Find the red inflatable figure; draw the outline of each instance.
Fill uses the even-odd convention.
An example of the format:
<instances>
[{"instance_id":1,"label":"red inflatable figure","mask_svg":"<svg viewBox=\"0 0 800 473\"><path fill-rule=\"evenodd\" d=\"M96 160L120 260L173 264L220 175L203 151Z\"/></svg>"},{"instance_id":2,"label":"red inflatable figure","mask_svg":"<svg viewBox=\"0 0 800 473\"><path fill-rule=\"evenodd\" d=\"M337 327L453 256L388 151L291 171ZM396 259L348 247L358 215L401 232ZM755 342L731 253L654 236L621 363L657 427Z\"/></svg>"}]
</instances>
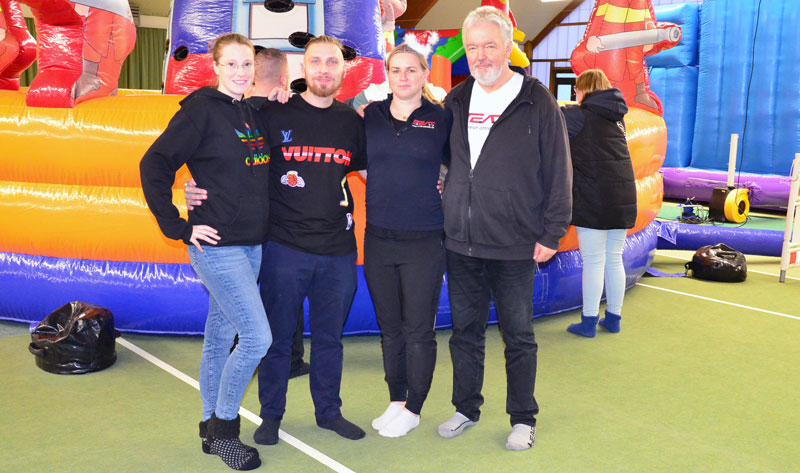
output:
<instances>
[{"instance_id":1,"label":"red inflatable figure","mask_svg":"<svg viewBox=\"0 0 800 473\"><path fill-rule=\"evenodd\" d=\"M81 0L74 2L63 0L23 0L31 8L37 25L39 44L39 69L26 97L26 103L31 106L68 108L91 98L116 94L119 75L123 63L134 47L136 32L128 2L124 0Z\"/></svg>"},{"instance_id":2,"label":"red inflatable figure","mask_svg":"<svg viewBox=\"0 0 800 473\"><path fill-rule=\"evenodd\" d=\"M20 74L36 60L36 42L28 31L19 3L15 0L0 0L0 89L9 90L19 90Z\"/></svg>"},{"instance_id":3,"label":"red inflatable figure","mask_svg":"<svg viewBox=\"0 0 800 473\"><path fill-rule=\"evenodd\" d=\"M516 29L517 24L508 4L508 0L481 0L481 6L490 6L496 8L500 10L508 16L511 21L514 28Z\"/></svg>"},{"instance_id":4,"label":"red inflatable figure","mask_svg":"<svg viewBox=\"0 0 800 473\"><path fill-rule=\"evenodd\" d=\"M380 11L382 28L386 43L386 52L387 54L394 48L395 20L405 12L407 8L407 0L380 0Z\"/></svg>"},{"instance_id":5,"label":"red inflatable figure","mask_svg":"<svg viewBox=\"0 0 800 473\"><path fill-rule=\"evenodd\" d=\"M671 23L663 22L657 24L651 0L597 0L588 22L584 36L572 52L571 63L576 75L588 69L598 68L603 70L613 85L622 92L629 107L641 108L663 116L663 107L656 94L649 89L649 77L644 57L675 46L681 38L681 28Z\"/></svg>"},{"instance_id":6,"label":"red inflatable figure","mask_svg":"<svg viewBox=\"0 0 800 473\"><path fill-rule=\"evenodd\" d=\"M72 91L76 104L92 98L116 94L119 75L124 61L134 48L136 35L136 30L127 2L116 2L105 0L80 0L74 4L76 12L85 18L84 27L84 40L82 52L82 72ZM127 15L124 11L127 6Z\"/></svg>"},{"instance_id":7,"label":"red inflatable figure","mask_svg":"<svg viewBox=\"0 0 800 473\"><path fill-rule=\"evenodd\" d=\"M5 10L0 4L0 32L0 71L4 70L17 56L19 52L19 46L18 42L14 36L8 32L8 30L5 18Z\"/></svg>"}]
</instances>

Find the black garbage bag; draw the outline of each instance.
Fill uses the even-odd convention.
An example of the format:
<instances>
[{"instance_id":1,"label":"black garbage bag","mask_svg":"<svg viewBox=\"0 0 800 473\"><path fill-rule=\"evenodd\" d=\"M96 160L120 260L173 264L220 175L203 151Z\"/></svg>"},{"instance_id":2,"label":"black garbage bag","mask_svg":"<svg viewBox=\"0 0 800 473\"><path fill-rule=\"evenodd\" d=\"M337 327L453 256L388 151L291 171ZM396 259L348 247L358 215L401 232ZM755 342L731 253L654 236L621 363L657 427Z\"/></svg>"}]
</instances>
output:
<instances>
[{"instance_id":1,"label":"black garbage bag","mask_svg":"<svg viewBox=\"0 0 800 473\"><path fill-rule=\"evenodd\" d=\"M58 374L80 374L102 370L112 365L116 360L115 339L120 333L114 329L113 314L106 308L88 303L76 301L66 304L49 315L31 332L32 341L29 346L29 350L35 357L37 366L46 371Z\"/></svg>"},{"instance_id":2,"label":"black garbage bag","mask_svg":"<svg viewBox=\"0 0 800 473\"><path fill-rule=\"evenodd\" d=\"M707 245L698 249L692 259L692 261L685 264L686 269L692 271L694 277L701 279L723 282L741 282L745 280L747 276L747 271L746 260L744 254L722 243L713 246Z\"/></svg>"}]
</instances>

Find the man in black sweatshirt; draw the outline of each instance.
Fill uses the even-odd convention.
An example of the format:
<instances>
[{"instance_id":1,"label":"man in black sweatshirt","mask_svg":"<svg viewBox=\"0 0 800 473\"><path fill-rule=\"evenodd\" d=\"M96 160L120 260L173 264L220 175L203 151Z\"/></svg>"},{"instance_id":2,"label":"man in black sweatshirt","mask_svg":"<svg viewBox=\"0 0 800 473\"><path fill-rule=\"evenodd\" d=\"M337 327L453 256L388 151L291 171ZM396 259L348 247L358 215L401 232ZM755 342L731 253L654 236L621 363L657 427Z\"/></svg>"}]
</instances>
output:
<instances>
[{"instance_id":1,"label":"man in black sweatshirt","mask_svg":"<svg viewBox=\"0 0 800 473\"><path fill-rule=\"evenodd\" d=\"M507 384L507 410L513 427L505 445L512 450L528 449L533 445L538 407L533 394L535 381L538 349L534 336L532 299L535 264L546 262L554 255L570 221L572 169L564 120L552 95L538 80L515 73L507 66L512 46L512 26L507 16L493 7L481 7L467 15L462 31L471 77L450 92L445 105L452 111L454 122L450 138L451 163L443 189L449 298L453 323L450 348L453 365L453 402L457 413L438 427L439 434L446 439L456 437L479 420L484 366L485 333L492 297L505 344Z\"/></svg>"},{"instance_id":2,"label":"man in black sweatshirt","mask_svg":"<svg viewBox=\"0 0 800 473\"><path fill-rule=\"evenodd\" d=\"M362 429L343 418L339 393L342 373L342 332L356 289L356 248L353 217L353 200L346 178L348 173L366 168L365 139L363 121L353 109L333 99L345 75L341 44L333 38L321 36L310 41L306 46L303 69L308 90L292 97L285 105L269 102L262 104L274 156L270 173L270 229L262 260L261 291L273 335L273 345L259 367L259 394L262 423L254 435L255 442L266 445L277 443L279 426L285 410L287 385L289 377L292 339L303 298L308 298L311 335L310 386L317 424L352 440L366 436Z\"/></svg>"}]
</instances>

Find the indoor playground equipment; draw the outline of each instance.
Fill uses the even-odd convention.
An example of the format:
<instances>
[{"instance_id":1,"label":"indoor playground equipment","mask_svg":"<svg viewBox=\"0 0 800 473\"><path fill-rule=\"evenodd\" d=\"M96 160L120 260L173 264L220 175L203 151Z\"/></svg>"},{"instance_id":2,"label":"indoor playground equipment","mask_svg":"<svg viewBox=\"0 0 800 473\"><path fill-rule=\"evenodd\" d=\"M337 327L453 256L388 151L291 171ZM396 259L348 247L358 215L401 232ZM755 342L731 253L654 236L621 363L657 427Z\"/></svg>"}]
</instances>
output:
<instances>
[{"instance_id":1,"label":"indoor playground equipment","mask_svg":"<svg viewBox=\"0 0 800 473\"><path fill-rule=\"evenodd\" d=\"M36 106L26 102L26 91L0 90L0 134L5 154L0 163L0 221L7 222L0 238L0 284L6 296L0 304L1 319L36 322L68 301L81 300L106 307L114 313L116 328L125 332L184 334L202 334L207 307L208 296L189 264L184 244L163 238L145 203L140 187L138 161L175 112L182 96L140 91L120 91L118 96L93 98L70 107ZM661 206L662 182L658 170L663 161L666 145L666 129L660 116L634 107L625 119L629 146L635 169L639 210L635 228L631 230L623 252L628 286L635 284L652 260L657 239L654 219ZM305 2L306 23L325 24L323 32L335 35L340 31L371 31L370 35L347 39L362 59L363 68L370 74L378 68L367 54L383 50L378 0ZM539 316L580 307L580 262L574 228L560 242L558 255L535 274L534 313ZM208 17L198 14L199 3L187 1L173 7L173 22L196 36L182 37L178 27L173 29L168 62L175 60L175 50L187 46L186 64L197 64L190 54L203 54L199 48L218 33L219 24L204 34L199 33ZM344 332L350 334L375 334L378 330L362 271L359 265L359 288ZM360 252L364 227L364 183L355 175L349 180L357 205L355 219ZM173 191L175 204L185 212L182 184L190 178L185 169L179 172ZM447 292L443 289L437 324L441 328L451 324ZM245 14L236 3L226 14L220 10L214 18L227 17L232 28L236 17ZM60 29L39 28L39 41L57 40ZM64 93L69 88L62 82L55 86L60 105L66 105ZM263 2L241 2L246 8L263 9ZM363 27L364 17L374 18L375 26ZM167 73L175 79L183 73ZM182 11L187 17L175 18Z\"/></svg>"},{"instance_id":2,"label":"indoor playground equipment","mask_svg":"<svg viewBox=\"0 0 800 473\"><path fill-rule=\"evenodd\" d=\"M0 81L0 89L15 90L19 89L19 74L31 65L34 59L38 59L38 71L26 94L26 102L28 106L68 108L87 100L115 94L122 64L134 47L136 32L129 4L124 0L80 0L73 2L62 0L27 0L23 2L31 9L40 38L38 46L28 32L17 0L1 0L2 12L8 25L13 25L0 41L0 45L5 46L5 52L0 52L0 76L5 82ZM14 58L10 62L2 57L15 50ZM21 45L14 49L14 44Z\"/></svg>"},{"instance_id":3,"label":"indoor playground equipment","mask_svg":"<svg viewBox=\"0 0 800 473\"><path fill-rule=\"evenodd\" d=\"M170 16L169 48L164 67L164 89L166 94L186 94L213 81L214 77L208 43L221 34L232 31L240 33L252 39L255 45L282 49L287 55L290 66L290 80L300 77L299 65L302 61L303 48L292 45L289 38L292 33L305 32L315 36L325 34L335 37L355 51L355 58L346 61L346 77L336 98L343 99L352 97L371 84L384 82L386 78L383 63L386 45L382 24L381 9L399 9L403 2L386 2L385 8L379 0L297 0L290 11L282 11L271 4L286 4L287 2L257 2L242 0L184 0L173 3Z\"/></svg>"},{"instance_id":4,"label":"indoor playground equipment","mask_svg":"<svg viewBox=\"0 0 800 473\"><path fill-rule=\"evenodd\" d=\"M655 92L651 91L648 71L645 61L645 57L673 47L681 40L681 28L670 22L657 22L651 0L598 0L590 15L585 33L572 52L570 60L573 70L577 76L587 69L602 69L612 84L623 93L628 107L646 110L659 116L663 116L663 107Z\"/></svg>"},{"instance_id":5,"label":"indoor playground equipment","mask_svg":"<svg viewBox=\"0 0 800 473\"><path fill-rule=\"evenodd\" d=\"M715 0L656 7L658 17L682 26L684 38L676 48L647 58L652 86L665 101L665 118L670 130L667 155L663 171L666 196L683 200L689 198L710 203L712 189L725 185L731 133L740 136L734 187L747 190L751 207L785 208L788 200L790 181L789 175L793 158L800 148L800 102L797 83L800 72L800 50L797 46L796 26L800 20L800 2L793 0Z\"/></svg>"}]
</instances>

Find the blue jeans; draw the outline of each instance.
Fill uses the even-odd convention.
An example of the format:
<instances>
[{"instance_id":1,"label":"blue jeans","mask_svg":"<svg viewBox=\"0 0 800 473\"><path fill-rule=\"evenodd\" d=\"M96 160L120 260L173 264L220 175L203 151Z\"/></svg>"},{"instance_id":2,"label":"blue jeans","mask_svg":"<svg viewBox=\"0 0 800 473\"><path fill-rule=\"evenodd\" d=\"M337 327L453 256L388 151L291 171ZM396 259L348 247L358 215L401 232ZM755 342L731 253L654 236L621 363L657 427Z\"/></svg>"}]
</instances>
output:
<instances>
[{"instance_id":1,"label":"blue jeans","mask_svg":"<svg viewBox=\"0 0 800 473\"><path fill-rule=\"evenodd\" d=\"M457 411L474 421L478 421L484 399L481 393L484 378L485 334L491 300L494 299L498 320L505 345L505 367L507 379L506 409L512 425L523 424L534 426L539 408L534 396L538 346L535 340L533 324L533 299L534 259L518 260L496 260L471 257L447 250L446 255L449 297L453 326L453 332L449 342L453 368L453 387L452 402Z\"/></svg>"},{"instance_id":2,"label":"blue jeans","mask_svg":"<svg viewBox=\"0 0 800 473\"><path fill-rule=\"evenodd\" d=\"M209 419L214 412L219 419L230 420L236 418L241 401L254 371L272 343L272 336L257 285L257 277L261 260L261 246L203 247L203 253L190 244L188 248L190 260L193 268L209 292L209 309L204 334L204 343L200 367L199 379L204 420ZM234 350L230 352L236 333L240 338Z\"/></svg>"},{"instance_id":3,"label":"blue jeans","mask_svg":"<svg viewBox=\"0 0 800 473\"><path fill-rule=\"evenodd\" d=\"M576 227L583 267L582 278L583 315L590 317L598 316L600 303L605 282L605 288L608 312L621 316L626 280L622 257L622 252L627 230L623 229L602 230L580 227Z\"/></svg>"},{"instance_id":4,"label":"blue jeans","mask_svg":"<svg viewBox=\"0 0 800 473\"><path fill-rule=\"evenodd\" d=\"M311 339L309 383L317 420L326 421L341 415L340 409L342 402L339 396L342 372L343 346L341 341L343 328L351 307L357 284L355 253L342 256L329 256L307 253L270 241L265 244L261 275L261 293L273 333L274 342L259 366L258 379L262 418L281 420L285 411L286 397L291 361L291 346L303 300L307 297L309 302L309 319Z\"/></svg>"}]
</instances>

